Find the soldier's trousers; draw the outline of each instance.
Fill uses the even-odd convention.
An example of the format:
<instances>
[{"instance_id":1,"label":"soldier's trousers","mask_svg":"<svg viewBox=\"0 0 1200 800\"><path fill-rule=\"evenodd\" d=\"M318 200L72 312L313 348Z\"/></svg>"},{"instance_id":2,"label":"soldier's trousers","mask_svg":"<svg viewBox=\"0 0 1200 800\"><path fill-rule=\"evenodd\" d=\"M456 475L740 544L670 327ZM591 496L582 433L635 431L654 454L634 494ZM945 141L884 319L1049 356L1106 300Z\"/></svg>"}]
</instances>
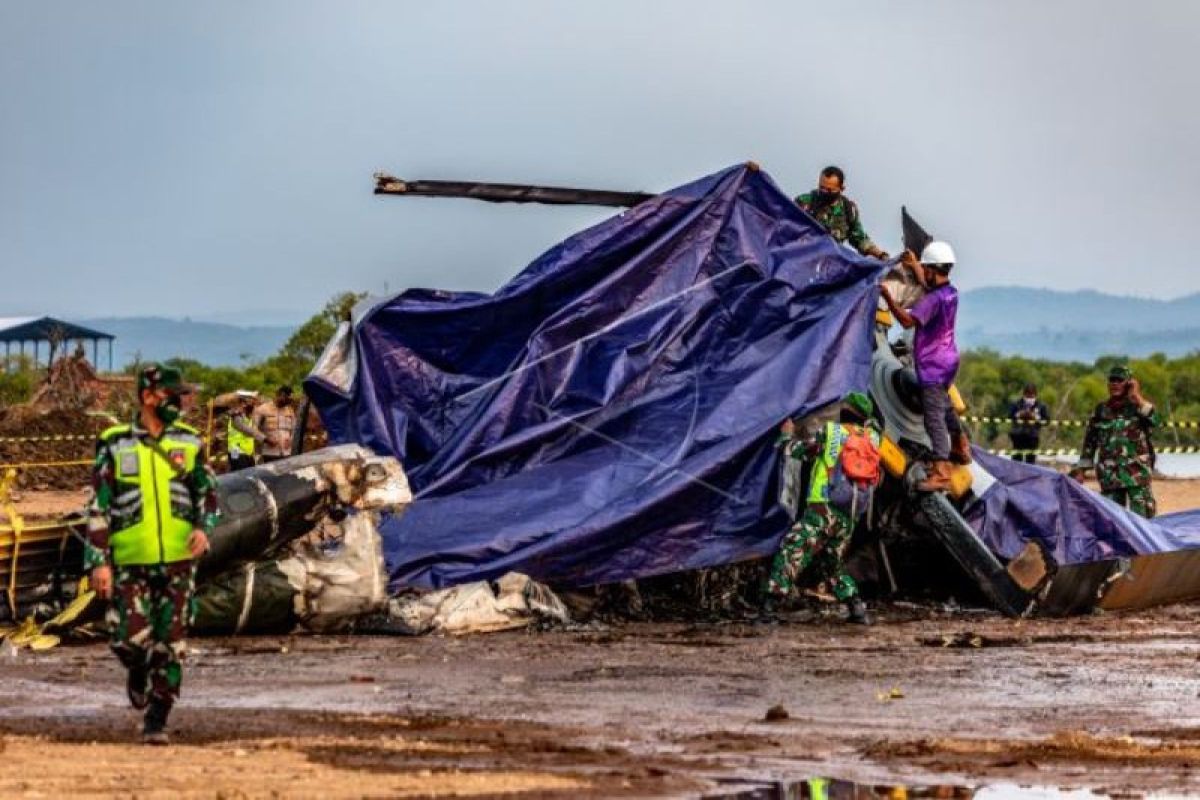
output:
<instances>
[{"instance_id":1,"label":"soldier's trousers","mask_svg":"<svg viewBox=\"0 0 1200 800\"><path fill-rule=\"evenodd\" d=\"M111 648L128 670L143 670L148 680L148 695L154 700L169 707L178 698L182 679L181 657L188 628L194 616L194 565L190 560L162 565L128 566L115 568L113 594L107 615Z\"/></svg>"},{"instance_id":2,"label":"soldier's trousers","mask_svg":"<svg viewBox=\"0 0 1200 800\"><path fill-rule=\"evenodd\" d=\"M786 596L792 593L799 576L812 566L820 571L820 576L837 599L845 601L858 595L857 585L843 567L843 557L853 531L849 515L824 504L808 504L800 521L796 523L782 541L780 549L775 558L767 586L768 594Z\"/></svg>"},{"instance_id":3,"label":"soldier's trousers","mask_svg":"<svg viewBox=\"0 0 1200 800\"><path fill-rule=\"evenodd\" d=\"M1119 487L1108 489L1102 489L1102 495L1123 506L1133 512L1148 519L1153 518L1156 514L1156 500L1153 494L1151 486Z\"/></svg>"}]
</instances>

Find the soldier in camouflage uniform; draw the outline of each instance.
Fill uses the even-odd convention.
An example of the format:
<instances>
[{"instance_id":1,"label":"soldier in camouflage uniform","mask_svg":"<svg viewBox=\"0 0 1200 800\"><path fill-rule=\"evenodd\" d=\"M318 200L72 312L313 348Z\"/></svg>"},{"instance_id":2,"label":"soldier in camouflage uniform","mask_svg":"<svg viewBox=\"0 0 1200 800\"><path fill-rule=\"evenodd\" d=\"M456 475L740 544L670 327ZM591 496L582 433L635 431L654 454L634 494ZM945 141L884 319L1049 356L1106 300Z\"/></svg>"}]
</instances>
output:
<instances>
[{"instance_id":1,"label":"soldier in camouflage uniform","mask_svg":"<svg viewBox=\"0 0 1200 800\"><path fill-rule=\"evenodd\" d=\"M1161 419L1152 403L1141 396L1139 384L1127 366L1114 366L1108 376L1109 400L1098 405L1088 423L1080 459L1070 473L1080 479L1086 471L1094 466L1102 494L1143 517L1153 518L1156 512L1156 504L1151 485L1154 462L1154 453L1151 435L1154 428L1161 424Z\"/></svg>"},{"instance_id":2,"label":"soldier in camouflage uniform","mask_svg":"<svg viewBox=\"0 0 1200 800\"><path fill-rule=\"evenodd\" d=\"M844 174L840 167L830 166L821 171L817 190L795 197L796 203L819 223L838 243L847 243L861 254L887 260L889 255L874 244L864 230L857 205L843 194Z\"/></svg>"},{"instance_id":3,"label":"soldier in camouflage uniform","mask_svg":"<svg viewBox=\"0 0 1200 800\"><path fill-rule=\"evenodd\" d=\"M881 436L870 424L874 405L866 395L853 391L843 402L838 422L831 422L815 433L806 432L799 438L793 438L793 428L785 422L785 447L790 457L814 462L808 498L802 517L785 536L774 561L766 589L769 598L785 599L793 593L797 579L811 566L815 566L832 594L847 606L849 621L860 624L870 624L870 620L854 579L844 570L843 559L857 521L871 502L870 491L861 492L848 501L843 497L835 497L829 488L842 447L849 433L866 433L877 450Z\"/></svg>"},{"instance_id":4,"label":"soldier in camouflage uniform","mask_svg":"<svg viewBox=\"0 0 1200 800\"><path fill-rule=\"evenodd\" d=\"M165 726L170 709L179 696L182 674L181 658L187 629L193 615L194 561L208 549L208 535L216 524L218 512L215 478L206 464L204 445L196 430L177 421L184 389L179 370L155 364L143 369L138 378L139 411L131 424L110 427L98 438L93 474L94 497L88 514L88 539L83 558L99 597L111 600L107 617L113 650L127 670L127 694L134 709L145 709L142 740L149 744L167 744Z\"/></svg>"}]
</instances>

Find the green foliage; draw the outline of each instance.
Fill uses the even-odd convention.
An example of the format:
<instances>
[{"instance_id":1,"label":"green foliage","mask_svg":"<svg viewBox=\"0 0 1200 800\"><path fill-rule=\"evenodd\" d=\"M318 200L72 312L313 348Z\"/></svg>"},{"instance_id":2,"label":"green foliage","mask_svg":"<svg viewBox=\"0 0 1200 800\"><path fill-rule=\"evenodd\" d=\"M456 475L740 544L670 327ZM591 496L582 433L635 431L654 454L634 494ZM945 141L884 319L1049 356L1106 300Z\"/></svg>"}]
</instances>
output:
<instances>
[{"instance_id":1,"label":"green foliage","mask_svg":"<svg viewBox=\"0 0 1200 800\"><path fill-rule=\"evenodd\" d=\"M1107 399L1107 373L1114 364L1129 364L1140 382L1143 394L1157 405L1164 416L1179 420L1200 420L1200 351L1173 360L1160 353L1139 359L1129 359L1120 355L1103 356L1091 364L1030 359L1019 356L1006 357L988 349L964 353L957 384L966 402L970 416L1007 418L1010 405L1020 395L1025 382L1035 383L1053 418L1086 420L1097 404ZM1082 429L1078 427L1049 427L1043 430L1042 446L1048 448L1075 448L1082 443ZM971 425L976 442L1007 448L1009 426L1002 422ZM1158 436L1163 444L1196 443L1196 431L1169 429Z\"/></svg>"},{"instance_id":2,"label":"green foliage","mask_svg":"<svg viewBox=\"0 0 1200 800\"><path fill-rule=\"evenodd\" d=\"M30 399L44 374L44 370L36 369L30 356L10 356L6 359L0 357L0 408L25 402Z\"/></svg>"}]
</instances>

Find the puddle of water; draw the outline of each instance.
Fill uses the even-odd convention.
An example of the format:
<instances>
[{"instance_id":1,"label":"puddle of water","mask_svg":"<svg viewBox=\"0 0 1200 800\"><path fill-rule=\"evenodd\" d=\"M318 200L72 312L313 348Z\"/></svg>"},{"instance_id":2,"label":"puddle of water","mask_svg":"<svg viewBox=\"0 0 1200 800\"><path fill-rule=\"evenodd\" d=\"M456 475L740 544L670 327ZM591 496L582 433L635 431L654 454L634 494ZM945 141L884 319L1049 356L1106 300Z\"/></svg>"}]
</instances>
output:
<instances>
[{"instance_id":1,"label":"puddle of water","mask_svg":"<svg viewBox=\"0 0 1200 800\"><path fill-rule=\"evenodd\" d=\"M1089 800L1106 797L1086 789L1067 789L999 783L975 787L949 784L909 785L859 783L833 779L810 779L799 781L769 781L765 782L739 781L728 788L703 795L703 800L865 800L878 798L882 800L914 800L930 798L949 800L969 799L974 800Z\"/></svg>"}]
</instances>

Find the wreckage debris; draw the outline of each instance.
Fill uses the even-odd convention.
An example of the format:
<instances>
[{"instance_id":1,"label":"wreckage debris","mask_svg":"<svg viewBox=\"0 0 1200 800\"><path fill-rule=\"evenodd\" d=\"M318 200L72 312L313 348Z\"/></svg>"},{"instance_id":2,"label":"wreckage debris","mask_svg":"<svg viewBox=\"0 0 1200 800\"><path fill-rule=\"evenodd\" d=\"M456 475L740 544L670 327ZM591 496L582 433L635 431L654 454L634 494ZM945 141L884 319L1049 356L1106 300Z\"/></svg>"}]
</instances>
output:
<instances>
[{"instance_id":1,"label":"wreckage debris","mask_svg":"<svg viewBox=\"0 0 1200 800\"><path fill-rule=\"evenodd\" d=\"M565 624L572 620L564 603L546 586L518 573L509 573L494 582L480 581L423 594L406 594L390 600L385 615L364 620L356 628L362 632L420 635L431 633L453 635L494 632L529 626L538 622Z\"/></svg>"},{"instance_id":2,"label":"wreckage debris","mask_svg":"<svg viewBox=\"0 0 1200 800\"><path fill-rule=\"evenodd\" d=\"M223 516L210 537L211 547L198 564L199 629L220 632L289 630L298 624L312 630L342 629L357 615L381 608L386 599L385 574L377 527L380 514L402 515L412 497L400 463L355 445L343 445L297 456L218 478L218 495ZM49 616L75 596L82 564L80 536L72 532L69 523L59 521L43 529L22 530L21 548L0 559L0 569L12 584L23 588L0 613L0 618L21 619L28 615ZM4 546L4 532L0 530L0 547Z\"/></svg>"}]
</instances>

